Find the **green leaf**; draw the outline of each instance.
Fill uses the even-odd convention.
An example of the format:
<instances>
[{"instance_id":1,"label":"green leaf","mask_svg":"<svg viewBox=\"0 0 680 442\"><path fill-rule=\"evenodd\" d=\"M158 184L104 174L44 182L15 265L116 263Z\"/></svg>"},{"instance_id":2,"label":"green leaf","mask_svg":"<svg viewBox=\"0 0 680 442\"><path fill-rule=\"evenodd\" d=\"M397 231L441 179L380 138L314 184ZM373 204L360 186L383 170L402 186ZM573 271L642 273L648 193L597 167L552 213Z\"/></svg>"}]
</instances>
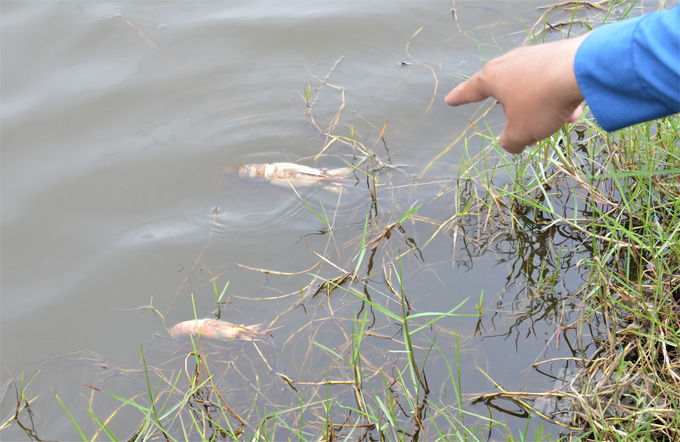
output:
<instances>
[{"instance_id":1,"label":"green leaf","mask_svg":"<svg viewBox=\"0 0 680 442\"><path fill-rule=\"evenodd\" d=\"M397 224L400 224L407 219L419 209L424 204L421 204L416 207L411 209L402 216L397 222Z\"/></svg>"},{"instance_id":2,"label":"green leaf","mask_svg":"<svg viewBox=\"0 0 680 442\"><path fill-rule=\"evenodd\" d=\"M57 399L64 409L76 428L84 442L88 442L87 438L86 438L75 420L62 401L59 397L53 387L52 390Z\"/></svg>"}]
</instances>

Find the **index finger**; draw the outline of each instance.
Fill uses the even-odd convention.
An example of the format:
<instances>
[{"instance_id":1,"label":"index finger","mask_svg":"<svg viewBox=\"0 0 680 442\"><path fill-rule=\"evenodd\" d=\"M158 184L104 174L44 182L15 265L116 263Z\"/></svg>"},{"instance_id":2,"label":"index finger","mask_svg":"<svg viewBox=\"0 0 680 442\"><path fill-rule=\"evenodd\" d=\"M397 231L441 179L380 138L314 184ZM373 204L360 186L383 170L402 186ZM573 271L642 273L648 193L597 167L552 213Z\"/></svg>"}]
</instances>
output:
<instances>
[{"instance_id":1,"label":"index finger","mask_svg":"<svg viewBox=\"0 0 680 442\"><path fill-rule=\"evenodd\" d=\"M479 76L479 73L477 73L466 81L462 83L449 92L445 99L446 104L453 106L457 106L469 103L482 101L490 96Z\"/></svg>"}]
</instances>

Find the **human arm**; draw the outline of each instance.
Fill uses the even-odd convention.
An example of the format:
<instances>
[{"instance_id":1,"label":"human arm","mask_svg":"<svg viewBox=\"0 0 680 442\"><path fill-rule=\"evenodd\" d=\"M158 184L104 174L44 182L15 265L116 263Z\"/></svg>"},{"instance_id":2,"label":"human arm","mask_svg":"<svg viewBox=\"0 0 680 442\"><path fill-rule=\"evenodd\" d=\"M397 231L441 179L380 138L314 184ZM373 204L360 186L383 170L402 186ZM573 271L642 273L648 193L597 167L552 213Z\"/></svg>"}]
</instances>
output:
<instances>
[{"instance_id":1,"label":"human arm","mask_svg":"<svg viewBox=\"0 0 680 442\"><path fill-rule=\"evenodd\" d=\"M680 112L680 6L670 10L647 14L636 18L602 26L593 32L591 37L585 40L578 51L574 63L575 74L583 94L599 124L607 131L613 131L635 124L652 120Z\"/></svg>"}]
</instances>

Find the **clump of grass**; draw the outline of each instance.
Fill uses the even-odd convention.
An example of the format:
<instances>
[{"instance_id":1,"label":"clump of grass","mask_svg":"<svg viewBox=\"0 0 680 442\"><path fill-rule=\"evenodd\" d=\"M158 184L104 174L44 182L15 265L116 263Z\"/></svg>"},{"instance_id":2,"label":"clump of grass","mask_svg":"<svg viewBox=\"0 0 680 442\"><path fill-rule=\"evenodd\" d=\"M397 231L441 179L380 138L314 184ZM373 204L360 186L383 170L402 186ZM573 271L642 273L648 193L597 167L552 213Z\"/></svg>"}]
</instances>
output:
<instances>
[{"instance_id":1,"label":"clump of grass","mask_svg":"<svg viewBox=\"0 0 680 442\"><path fill-rule=\"evenodd\" d=\"M583 334L589 334L598 349L589 353L584 344L577 366L560 387L543 395L554 407L546 418L564 426L570 437L578 435L583 440L676 440L680 435L680 267L680 118L673 116L610 134L603 131L592 118L584 118L528 151L520 160L508 161L505 156L491 168L485 167L478 176L472 164L466 178L482 183L487 209L511 218L515 229L549 229L555 226L569 230L587 244L593 254L579 263L589 269L589 276L579 293L583 312L574 326ZM509 173L512 182L498 186L492 177L502 169ZM519 400L515 394L503 391L501 395L533 411L531 404ZM502 155L493 135L487 135L488 142ZM477 163L486 161L483 153Z\"/></svg>"},{"instance_id":2,"label":"clump of grass","mask_svg":"<svg viewBox=\"0 0 680 442\"><path fill-rule=\"evenodd\" d=\"M604 132L586 110L585 117L517 157L511 157L502 150L491 128L479 132L483 140L481 153L468 156L460 166L458 198L461 219L474 205L485 220L478 233L486 231L489 224L510 223L514 232L546 232L558 228L562 236L576 239L588 252L578 265L588 270L582 289L570 295L582 314L574 323L559 326L557 336L571 330L577 330L574 367L562 375L551 392L508 392L496 383L499 393L479 396L478 401L494 396L511 400L524 409L564 428L561 436L587 441L622 440L668 441L680 438L680 225L680 118L676 115L611 133ZM531 30L529 41L546 40L546 15L561 5L579 6L576 1L550 7ZM546 293L556 289L557 276L540 271L539 284ZM576 23L590 26L572 10L571 19L558 26L571 34ZM606 12L605 22L613 11L598 4L592 6ZM532 364L560 364L560 358ZM630 12L634 3L624 6L623 19ZM545 27L537 35L536 28L542 21ZM559 262L563 252L561 248L555 259Z\"/></svg>"},{"instance_id":3,"label":"clump of grass","mask_svg":"<svg viewBox=\"0 0 680 442\"><path fill-rule=\"evenodd\" d=\"M0 431L10 426L13 421L19 422L19 416L23 410L27 412L31 421L33 421L33 413L31 407L31 401L26 394L26 392L30 385L40 372L40 370L37 370L29 382L25 383L24 372L21 372L18 384L7 367L3 359L3 365L9 376L11 383L14 388L16 396L16 406L13 415L0 424ZM1 402L8 390L9 389L4 389L0 402Z\"/></svg>"}]
</instances>

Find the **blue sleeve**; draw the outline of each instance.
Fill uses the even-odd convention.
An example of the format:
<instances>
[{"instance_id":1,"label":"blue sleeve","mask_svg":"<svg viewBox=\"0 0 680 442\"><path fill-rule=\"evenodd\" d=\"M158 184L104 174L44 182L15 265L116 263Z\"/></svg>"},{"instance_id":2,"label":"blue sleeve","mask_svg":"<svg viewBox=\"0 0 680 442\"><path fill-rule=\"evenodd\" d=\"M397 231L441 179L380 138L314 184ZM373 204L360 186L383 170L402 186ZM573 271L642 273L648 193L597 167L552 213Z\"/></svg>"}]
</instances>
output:
<instances>
[{"instance_id":1,"label":"blue sleeve","mask_svg":"<svg viewBox=\"0 0 680 442\"><path fill-rule=\"evenodd\" d=\"M605 130L612 131L635 124L659 118L680 112L680 6L672 10L655 12L640 17L602 26L591 33L581 44L577 52L574 65L577 81L585 99L598 122Z\"/></svg>"}]
</instances>

